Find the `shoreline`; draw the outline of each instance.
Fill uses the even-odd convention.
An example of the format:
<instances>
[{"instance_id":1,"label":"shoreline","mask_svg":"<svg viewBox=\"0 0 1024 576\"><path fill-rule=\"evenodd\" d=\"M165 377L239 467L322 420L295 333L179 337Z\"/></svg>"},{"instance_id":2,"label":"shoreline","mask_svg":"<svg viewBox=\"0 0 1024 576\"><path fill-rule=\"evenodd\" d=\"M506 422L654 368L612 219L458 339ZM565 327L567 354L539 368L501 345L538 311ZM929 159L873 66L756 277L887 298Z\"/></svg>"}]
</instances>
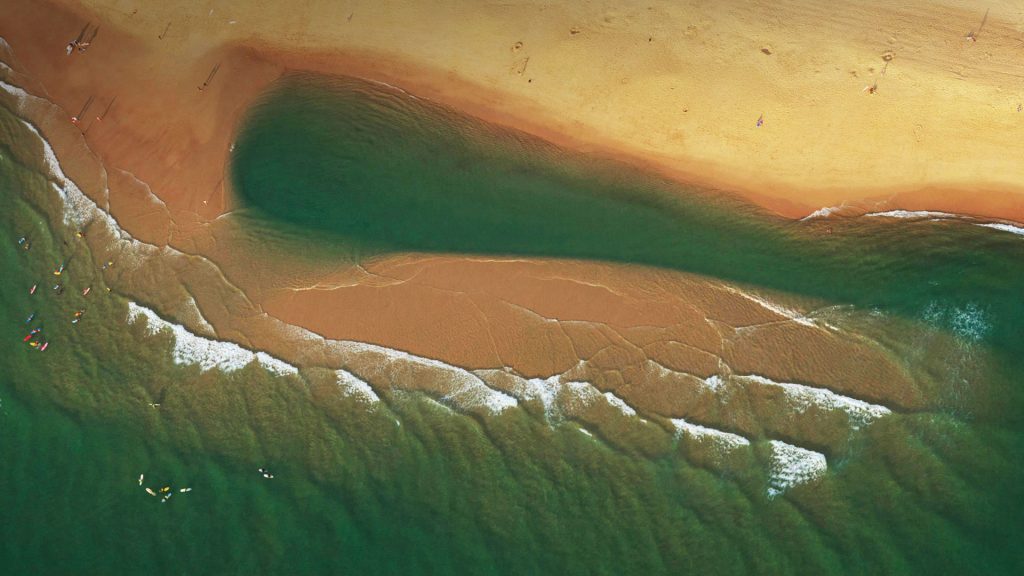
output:
<instances>
[{"instance_id":1,"label":"shoreline","mask_svg":"<svg viewBox=\"0 0 1024 576\"><path fill-rule=\"evenodd\" d=\"M222 188L229 145L248 106L280 75L292 71L346 75L387 84L487 122L526 132L564 148L623 162L684 185L696 187L712 193L738 196L787 218L798 219L821 208L852 201L871 202L883 209L936 210L1024 222L1024 184L1014 182L1003 161L985 172L980 154L967 147L950 156L947 143L931 151L895 148L921 160L913 171L886 170L886 178L860 167L886 155L885 142L877 142L877 158L843 158L842 148L809 156L803 145L818 147L805 139L793 141L796 157L771 169L753 169L767 144L751 143L736 135L723 134L724 141L739 147L736 155L689 155L667 145L659 146L610 134L574 112L555 108L501 76L473 77L482 64L471 58L447 69L426 57L403 53L411 40L401 41L390 51L338 36L338 47L325 45L330 38L321 30L307 38L288 34L294 45L267 36L263 21L256 21L247 35L239 25L219 26L197 22L192 33L172 24L176 33L187 35L184 44L175 39L174 48L195 56L195 61L184 61L164 52L169 44L140 36L142 21L134 32L105 30L89 53L70 57L123 60L121 77L134 84L157 68L164 80L148 78L164 106L127 101L128 95L117 95L119 112L144 117L149 130L183 141L204 139L201 155L194 149L188 175L168 176L169 166L158 168L136 150L152 137L138 127L130 145L109 143L102 133L87 139L106 164L127 170L150 184L159 198L184 195L176 204L207 221L231 209L230 191ZM183 78L204 78L212 62L222 69L209 91L201 94L205 101L216 99L217 115L210 115L210 102L200 103L196 114L159 114L172 108L168 97L180 98ZM89 78L62 79L52 63L32 67L40 82L53 92L55 102L73 111L65 93L91 90ZM142 19L139 14L128 15L103 0L88 3L105 18L104 26ZM956 177L944 165L980 158L972 172L986 174L990 180ZM91 19L73 16L91 9L60 2L64 20L79 22ZM1020 144L1007 134L1005 147L984 146L1009 158ZM107 52L97 57L105 41L120 44L122 56ZM35 8L17 8L52 21L45 3ZM855 129L843 136L858 143L868 137ZM187 152L170 145L169 156L180 162ZM775 136L765 131L773 149L772 156L781 156ZM23 38L16 43L31 43L29 49L41 50L40 40ZM211 38L195 38L196 32L212 29ZM763 129L773 130L774 120L770 115ZM102 76L102 64L89 70ZM1011 133L1024 133L1020 123ZM630 110L623 110L621 118L629 118ZM988 78L978 84L987 90ZM900 154L888 161L900 163ZM222 88L230 82L230 93Z\"/></svg>"},{"instance_id":2,"label":"shoreline","mask_svg":"<svg viewBox=\"0 0 1024 576\"><path fill-rule=\"evenodd\" d=\"M227 286L217 298L232 298L231 309L196 303L199 315L242 342L268 342L272 335L260 333L251 319L258 314L313 330L329 338L362 340L473 369L511 367L526 375L543 376L563 372L580 360L576 348L589 340L611 341L601 327L570 335L547 321L551 318L628 330L645 325L666 329L700 319L700 314L769 321L776 315L749 310L737 316L728 309L735 304L720 295L710 298L706 279L599 263L531 260L483 260L458 256L398 255L344 270L298 268L296 287L283 283L280 263L270 263L255 272L237 257L246 247L232 241L230 223L214 221L231 207L224 194L225 162L239 117L264 88L288 68L259 58L251 49L219 49L200 63L171 64L148 91L100 95L116 105L116 114L76 131L71 123L48 135L70 178L113 215L122 227L139 240L205 259L214 265ZM36 65L50 76L32 79L66 111L69 99L96 85L94 76L110 81L109 62L118 56L99 44L69 68L64 54L31 54L18 60L24 66ZM210 61L224 63L218 78L231 80L198 94L186 85L195 102L181 111L165 104L181 96L178 82L193 72L204 78ZM124 56L119 78L130 77L149 64L149 59ZM115 46L122 41L145 57L152 48L138 39L115 36ZM667 301L694 311L695 315L674 313ZM35 5L25 9L41 19L50 12ZM633 285L654 287L658 302ZM682 364L698 363L706 372L705 359L686 358ZM64 13L64 27L82 22ZM146 130L162 129L155 141ZM62 38L60 30L50 33L49 39ZM94 196L107 185L106 198ZM19 36L32 47L38 40ZM50 83L59 70L62 82ZM75 146L86 145L86 158ZM630 338L618 337L627 348ZM577 306L578 299L594 302ZM149 281L144 286L160 290Z\"/></svg>"}]
</instances>

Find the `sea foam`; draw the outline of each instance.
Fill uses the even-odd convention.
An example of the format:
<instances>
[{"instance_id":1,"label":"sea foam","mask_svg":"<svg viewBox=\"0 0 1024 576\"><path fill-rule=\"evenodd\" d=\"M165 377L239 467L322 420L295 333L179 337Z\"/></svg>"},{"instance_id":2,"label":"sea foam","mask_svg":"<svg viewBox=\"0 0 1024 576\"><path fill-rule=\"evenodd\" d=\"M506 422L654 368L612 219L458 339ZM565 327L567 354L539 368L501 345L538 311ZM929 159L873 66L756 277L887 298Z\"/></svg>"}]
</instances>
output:
<instances>
[{"instance_id":1,"label":"sea foam","mask_svg":"<svg viewBox=\"0 0 1024 576\"><path fill-rule=\"evenodd\" d=\"M827 461L823 454L776 440L770 440L769 481L767 492L769 498L773 498L783 493L787 490L797 485L813 481L823 476L827 470Z\"/></svg>"},{"instance_id":2,"label":"sea foam","mask_svg":"<svg viewBox=\"0 0 1024 576\"><path fill-rule=\"evenodd\" d=\"M841 410L848 416L851 427L855 430L891 413L890 408L838 394L827 389L799 384L778 382L760 375L736 375L737 378L757 383L761 385L780 388L788 400L798 412L802 413L812 407L827 410Z\"/></svg>"},{"instance_id":3,"label":"sea foam","mask_svg":"<svg viewBox=\"0 0 1024 576\"><path fill-rule=\"evenodd\" d=\"M990 228L1015 234L1024 236L1024 227L1016 226L1008 224L1000 223L986 223L982 224L979 224L979 226Z\"/></svg>"},{"instance_id":4,"label":"sea foam","mask_svg":"<svg viewBox=\"0 0 1024 576\"><path fill-rule=\"evenodd\" d=\"M750 445L750 441L746 438L742 436L720 430L691 423L681 418L676 418L670 420L676 430L676 436L689 436L699 440L709 441L714 443L723 448L731 450L741 448Z\"/></svg>"},{"instance_id":5,"label":"sea foam","mask_svg":"<svg viewBox=\"0 0 1024 576\"><path fill-rule=\"evenodd\" d=\"M172 356L175 363L181 365L197 365L203 371L218 369L225 372L232 372L256 362L272 373L283 376L298 374L298 368L282 360L275 358L264 352L253 352L233 343L208 339L191 333L183 326L166 321L150 309L132 302L128 302L128 322L134 324L144 317L147 322L147 332L151 335L166 331L170 332L175 340Z\"/></svg>"},{"instance_id":6,"label":"sea foam","mask_svg":"<svg viewBox=\"0 0 1024 576\"><path fill-rule=\"evenodd\" d=\"M372 404L380 401L379 397L368 383L345 370L341 369L336 371L338 386L345 390L348 395L362 399Z\"/></svg>"},{"instance_id":7,"label":"sea foam","mask_svg":"<svg viewBox=\"0 0 1024 576\"><path fill-rule=\"evenodd\" d=\"M464 369L453 366L440 361L413 355L406 352L366 343L346 341L338 343L347 351L357 353L375 353L383 357L388 365L398 365L411 368L425 368L444 375L445 380L450 387L441 400L449 401L463 409L479 407L494 413L499 413L518 405L517 399L507 394L489 387L476 375ZM392 382L397 387L401 387L400 383Z\"/></svg>"},{"instance_id":8,"label":"sea foam","mask_svg":"<svg viewBox=\"0 0 1024 576\"><path fill-rule=\"evenodd\" d=\"M870 217L883 217L905 219L921 219L925 218L952 219L961 218L962 216L956 214L934 211L917 211L895 210L890 211L867 213L863 216Z\"/></svg>"}]
</instances>

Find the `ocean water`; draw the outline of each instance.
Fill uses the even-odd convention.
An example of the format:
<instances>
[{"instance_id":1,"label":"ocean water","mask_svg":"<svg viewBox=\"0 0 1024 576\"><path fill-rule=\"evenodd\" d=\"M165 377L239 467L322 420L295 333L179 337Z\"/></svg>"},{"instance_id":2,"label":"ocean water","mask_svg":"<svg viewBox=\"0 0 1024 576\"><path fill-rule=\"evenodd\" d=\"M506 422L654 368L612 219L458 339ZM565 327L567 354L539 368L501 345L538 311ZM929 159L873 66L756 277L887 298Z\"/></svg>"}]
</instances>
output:
<instances>
[{"instance_id":1,"label":"ocean water","mask_svg":"<svg viewBox=\"0 0 1024 576\"><path fill-rule=\"evenodd\" d=\"M0 528L0 567L9 574L626 574L1019 573L1024 567L1016 536L1023 526L1021 376L1024 364L1024 237L964 220L859 218L786 223L738 202L678 188L608 161L565 153L534 139L485 125L385 87L348 80L298 76L287 79L253 112L237 141L231 169L244 208L236 215L248 231L298 258L367 258L396 250L584 258L661 267L832 302L855 310L843 327L878 339L934 397L928 410L885 414L859 429L841 452L822 449L827 471L798 439L732 436L679 419L677 435L649 423L581 429L574 418L549 419L551 387L521 394L516 408L490 412L462 412L419 393L373 388L374 396L341 393L334 369L305 365L297 375L246 360L228 370L206 369L180 350L186 335L151 330L156 318L129 320L132 300L109 287L93 225L87 243L76 235L41 141L7 99L0 108L0 266L0 328L10 349L0 359L0 504L7 520ZM569 382L557 393L604 404L633 423L630 406L583 383ZM40 326L51 347L42 353L21 343L28 326ZM689 437L709 436L727 455L716 463ZM68 262L61 296L51 289L59 263ZM166 485L175 490L165 503L143 491ZM781 382L799 398L822 396ZM255 472L262 465L275 472L271 481ZM72 326L73 311L84 308L83 320Z\"/></svg>"}]
</instances>

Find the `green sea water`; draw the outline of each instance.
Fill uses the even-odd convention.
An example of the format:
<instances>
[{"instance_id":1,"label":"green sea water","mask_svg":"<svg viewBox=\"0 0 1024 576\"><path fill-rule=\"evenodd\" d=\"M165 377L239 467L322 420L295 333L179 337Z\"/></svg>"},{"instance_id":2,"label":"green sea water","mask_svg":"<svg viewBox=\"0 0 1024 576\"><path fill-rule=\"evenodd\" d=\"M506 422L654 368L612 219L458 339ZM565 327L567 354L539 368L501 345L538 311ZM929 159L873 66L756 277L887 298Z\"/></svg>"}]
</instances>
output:
<instances>
[{"instance_id":1,"label":"green sea water","mask_svg":"<svg viewBox=\"0 0 1024 576\"><path fill-rule=\"evenodd\" d=\"M142 326L125 324L127 301L106 290L86 248L60 220L60 208L39 161L41 146L10 111L0 108L1 298L0 330L10 349L0 360L0 569L9 574L878 574L1006 574L1024 572L1024 558L1017 545L1024 518L1021 374L1024 370L1024 238L962 222L903 222L867 219L834 222L828 236L815 224L787 224L734 201L718 201L602 160L569 154L520 134L499 130L397 92L355 81L296 76L283 82L251 115L236 143L231 175L247 207L239 214L253 233L269 237L304 258L365 257L394 250L589 258L682 270L878 311L949 334L963 344L964 356L932 359L913 342L893 342L893 349L926 356L924 379L955 392L927 412L893 415L866 427L822 481L768 500L764 467L706 468L683 446L657 440L645 449L585 437L572 426L554 426L522 409L487 418L454 413L416 394L392 395L374 409L331 392L336 386L315 376L276 377L255 365L229 374L173 364L170 336L147 337ZM42 354L21 344L29 312L35 312L52 346ZM162 504L138 487L140 472L150 486L193 487ZM66 293L57 297L47 285L55 265L71 256ZM83 322L69 324L84 285L94 286ZM955 374L968 359L978 377L964 383ZM268 465L277 476L268 482L254 470ZM28 235L33 248L21 251L16 239ZM757 444L748 458L762 461L764 449Z\"/></svg>"}]
</instances>

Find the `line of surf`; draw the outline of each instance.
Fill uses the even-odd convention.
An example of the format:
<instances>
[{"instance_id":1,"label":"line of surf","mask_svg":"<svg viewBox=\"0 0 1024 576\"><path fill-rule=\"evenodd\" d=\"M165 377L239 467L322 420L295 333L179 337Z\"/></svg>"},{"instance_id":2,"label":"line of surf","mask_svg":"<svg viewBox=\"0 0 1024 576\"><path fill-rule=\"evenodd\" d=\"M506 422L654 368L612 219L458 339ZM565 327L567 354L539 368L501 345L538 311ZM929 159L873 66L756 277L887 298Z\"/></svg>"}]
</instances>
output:
<instances>
[{"instance_id":1,"label":"line of surf","mask_svg":"<svg viewBox=\"0 0 1024 576\"><path fill-rule=\"evenodd\" d=\"M147 333L152 335L167 331L173 336L174 342L172 356L176 365L197 365L203 372L215 369L225 372L234 372L256 362L269 371L280 376L297 375L299 371L297 367L261 351L253 352L234 343L210 339L194 334L181 325L164 320L153 310L130 301L128 305L127 322L134 324L144 318L147 324Z\"/></svg>"},{"instance_id":2,"label":"line of surf","mask_svg":"<svg viewBox=\"0 0 1024 576\"><path fill-rule=\"evenodd\" d=\"M855 430L892 413L889 408L839 394L827 389L800 384L779 382L766 377L754 374L747 375L735 375L738 379L754 382L760 385L779 388L797 411L801 413L813 407L828 410L839 410L845 413L849 419L851 427Z\"/></svg>"}]
</instances>

